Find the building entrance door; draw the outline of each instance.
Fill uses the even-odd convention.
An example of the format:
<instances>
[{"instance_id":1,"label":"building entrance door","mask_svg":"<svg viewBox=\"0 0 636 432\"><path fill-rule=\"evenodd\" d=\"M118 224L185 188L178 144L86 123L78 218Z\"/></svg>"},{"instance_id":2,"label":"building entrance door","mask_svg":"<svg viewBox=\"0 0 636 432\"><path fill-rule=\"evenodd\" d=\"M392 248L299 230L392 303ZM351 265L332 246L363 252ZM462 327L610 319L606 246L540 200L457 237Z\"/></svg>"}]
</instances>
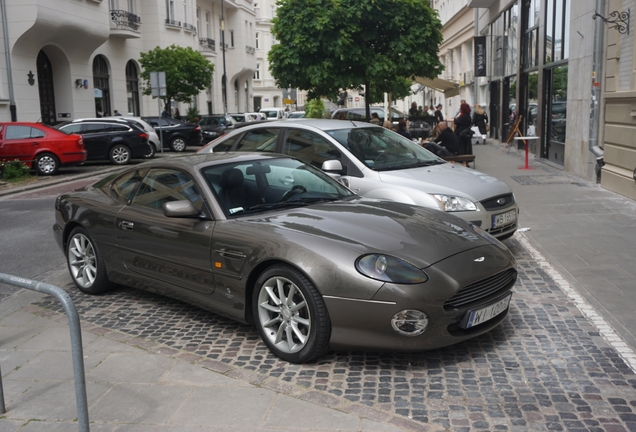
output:
<instances>
[{"instance_id":1,"label":"building entrance door","mask_svg":"<svg viewBox=\"0 0 636 432\"><path fill-rule=\"evenodd\" d=\"M492 138L499 139L500 135L500 124L501 126L500 117L500 81L491 81L489 85L490 87L490 102L489 111L490 131L490 135Z\"/></svg>"},{"instance_id":2,"label":"building entrance door","mask_svg":"<svg viewBox=\"0 0 636 432\"><path fill-rule=\"evenodd\" d=\"M54 125L57 121L56 116L53 75L52 65L47 55L42 51L40 51L37 58L37 73L41 114L41 120L43 124Z\"/></svg>"},{"instance_id":3,"label":"building entrance door","mask_svg":"<svg viewBox=\"0 0 636 432\"><path fill-rule=\"evenodd\" d=\"M543 112L545 113L544 118L544 122L542 146L542 157L547 159L560 165L564 165L565 144L566 136L567 102L567 85L568 65L562 65L550 69L546 69L544 73L545 92Z\"/></svg>"}]
</instances>

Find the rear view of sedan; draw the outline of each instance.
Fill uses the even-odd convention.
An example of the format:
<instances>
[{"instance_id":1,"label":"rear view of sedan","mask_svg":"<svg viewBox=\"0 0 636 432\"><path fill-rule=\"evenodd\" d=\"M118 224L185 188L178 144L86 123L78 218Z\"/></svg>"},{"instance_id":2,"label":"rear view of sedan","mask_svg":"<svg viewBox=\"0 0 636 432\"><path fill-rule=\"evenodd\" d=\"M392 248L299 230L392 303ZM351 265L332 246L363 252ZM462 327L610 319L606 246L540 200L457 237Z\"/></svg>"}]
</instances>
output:
<instances>
[{"instance_id":1,"label":"rear view of sedan","mask_svg":"<svg viewBox=\"0 0 636 432\"><path fill-rule=\"evenodd\" d=\"M300 363L310 361L333 349L367 349L399 352L420 351L450 345L490 331L506 317L517 274L513 257L506 247L482 230L451 214L412 205L361 198L321 171L298 160L277 154L236 154L198 155L144 163L106 178L89 187L62 195L56 200L54 234L67 259L70 274L79 289L90 294L103 293L118 283L171 296L245 323L253 323L267 347L282 360Z\"/></svg>"},{"instance_id":2,"label":"rear view of sedan","mask_svg":"<svg viewBox=\"0 0 636 432\"><path fill-rule=\"evenodd\" d=\"M34 169L38 175L55 175L61 166L71 166L81 164L88 158L83 139L80 135L67 135L41 123L13 122L11 123L0 123L0 160L8 161L17 160Z\"/></svg>"}]
</instances>

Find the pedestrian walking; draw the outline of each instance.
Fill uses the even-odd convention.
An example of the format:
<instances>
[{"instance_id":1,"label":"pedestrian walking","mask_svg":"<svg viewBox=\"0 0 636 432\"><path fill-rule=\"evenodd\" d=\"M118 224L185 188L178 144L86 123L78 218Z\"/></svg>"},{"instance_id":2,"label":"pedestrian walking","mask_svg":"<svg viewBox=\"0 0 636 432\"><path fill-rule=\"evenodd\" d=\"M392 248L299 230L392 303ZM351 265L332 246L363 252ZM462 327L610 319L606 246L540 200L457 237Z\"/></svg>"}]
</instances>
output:
<instances>
[{"instance_id":1,"label":"pedestrian walking","mask_svg":"<svg viewBox=\"0 0 636 432\"><path fill-rule=\"evenodd\" d=\"M481 135L486 135L487 131L486 125L488 122L488 117L486 113L482 107L478 103L474 109L473 121L473 125L478 128Z\"/></svg>"}]
</instances>

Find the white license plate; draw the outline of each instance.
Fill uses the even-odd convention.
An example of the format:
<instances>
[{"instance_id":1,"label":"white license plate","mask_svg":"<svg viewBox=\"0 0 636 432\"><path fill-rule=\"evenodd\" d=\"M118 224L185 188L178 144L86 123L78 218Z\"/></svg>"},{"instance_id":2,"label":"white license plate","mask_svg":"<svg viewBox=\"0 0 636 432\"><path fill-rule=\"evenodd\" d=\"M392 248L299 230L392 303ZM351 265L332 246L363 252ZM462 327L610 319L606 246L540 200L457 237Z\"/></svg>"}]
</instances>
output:
<instances>
[{"instance_id":1,"label":"white license plate","mask_svg":"<svg viewBox=\"0 0 636 432\"><path fill-rule=\"evenodd\" d=\"M504 298L492 304L480 309L468 312L469 316L465 328L470 328L485 322L504 312L508 308L511 299L512 293L510 293Z\"/></svg>"},{"instance_id":2,"label":"white license plate","mask_svg":"<svg viewBox=\"0 0 636 432\"><path fill-rule=\"evenodd\" d=\"M492 225L492 229L514 222L516 219L516 210L511 210L511 211L493 216Z\"/></svg>"}]
</instances>

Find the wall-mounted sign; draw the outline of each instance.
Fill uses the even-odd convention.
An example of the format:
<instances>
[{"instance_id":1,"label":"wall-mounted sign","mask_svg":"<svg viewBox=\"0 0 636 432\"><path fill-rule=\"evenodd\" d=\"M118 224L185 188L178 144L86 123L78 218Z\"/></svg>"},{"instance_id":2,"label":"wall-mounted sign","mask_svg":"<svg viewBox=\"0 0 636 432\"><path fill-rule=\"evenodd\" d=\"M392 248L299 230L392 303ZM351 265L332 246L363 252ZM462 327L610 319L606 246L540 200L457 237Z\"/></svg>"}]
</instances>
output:
<instances>
[{"instance_id":1,"label":"wall-mounted sign","mask_svg":"<svg viewBox=\"0 0 636 432\"><path fill-rule=\"evenodd\" d=\"M486 36L479 36L474 38L474 76L476 77L487 76L487 71L486 66L487 62L486 41Z\"/></svg>"},{"instance_id":2,"label":"wall-mounted sign","mask_svg":"<svg viewBox=\"0 0 636 432\"><path fill-rule=\"evenodd\" d=\"M58 118L70 118L71 116L71 114L69 113L58 113Z\"/></svg>"}]
</instances>

